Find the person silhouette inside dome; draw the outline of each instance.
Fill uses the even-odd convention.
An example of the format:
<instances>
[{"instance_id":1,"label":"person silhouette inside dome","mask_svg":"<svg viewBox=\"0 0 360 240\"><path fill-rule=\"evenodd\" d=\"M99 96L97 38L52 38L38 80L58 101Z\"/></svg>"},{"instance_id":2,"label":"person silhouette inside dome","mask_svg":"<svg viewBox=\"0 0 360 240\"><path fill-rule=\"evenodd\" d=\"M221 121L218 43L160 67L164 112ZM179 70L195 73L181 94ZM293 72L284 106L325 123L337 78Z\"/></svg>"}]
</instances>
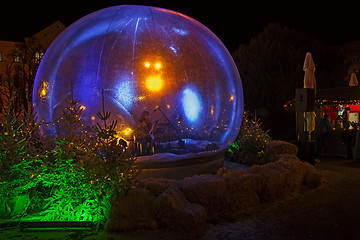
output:
<instances>
[{"instance_id":1,"label":"person silhouette inside dome","mask_svg":"<svg viewBox=\"0 0 360 240\"><path fill-rule=\"evenodd\" d=\"M149 154L152 147L152 139L150 135L150 132L152 127L152 123L150 119L150 113L147 111L143 111L139 119L136 121L135 130L136 141L141 144L140 150L140 154L146 155Z\"/></svg>"}]
</instances>

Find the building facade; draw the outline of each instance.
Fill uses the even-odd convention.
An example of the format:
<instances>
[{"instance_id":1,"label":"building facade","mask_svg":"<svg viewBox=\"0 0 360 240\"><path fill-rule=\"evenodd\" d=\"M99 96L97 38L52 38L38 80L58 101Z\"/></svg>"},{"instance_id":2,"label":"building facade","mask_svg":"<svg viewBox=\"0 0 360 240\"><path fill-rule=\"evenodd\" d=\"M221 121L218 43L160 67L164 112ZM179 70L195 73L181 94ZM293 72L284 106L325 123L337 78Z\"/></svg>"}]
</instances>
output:
<instances>
[{"instance_id":1,"label":"building facade","mask_svg":"<svg viewBox=\"0 0 360 240\"><path fill-rule=\"evenodd\" d=\"M352 73L355 73L357 79L360 79L360 41L354 41L356 42L351 42L343 45L342 50L343 48L344 58L344 63L346 68L346 74L345 78L346 82L349 82Z\"/></svg>"},{"instance_id":2,"label":"building facade","mask_svg":"<svg viewBox=\"0 0 360 240\"><path fill-rule=\"evenodd\" d=\"M55 22L39 32L30 37L24 39L30 39L40 45L42 49L46 50L50 45L55 38L66 28L59 20ZM20 54L18 50L18 46L23 42L10 41L6 41L0 40L0 75L1 73L1 66L5 66L3 64L11 62L16 63L20 62L21 58ZM44 54L44 52L42 52L33 57L35 58L39 57L40 54Z\"/></svg>"},{"instance_id":3,"label":"building facade","mask_svg":"<svg viewBox=\"0 0 360 240\"><path fill-rule=\"evenodd\" d=\"M37 68L46 50L57 36L66 28L60 21L57 21L30 37L26 37L22 42L0 40L0 117L6 114L9 104L11 96L14 96L11 110L15 115L19 115L31 110L31 102L32 86L35 76ZM16 89L16 95L14 93Z\"/></svg>"}]
</instances>

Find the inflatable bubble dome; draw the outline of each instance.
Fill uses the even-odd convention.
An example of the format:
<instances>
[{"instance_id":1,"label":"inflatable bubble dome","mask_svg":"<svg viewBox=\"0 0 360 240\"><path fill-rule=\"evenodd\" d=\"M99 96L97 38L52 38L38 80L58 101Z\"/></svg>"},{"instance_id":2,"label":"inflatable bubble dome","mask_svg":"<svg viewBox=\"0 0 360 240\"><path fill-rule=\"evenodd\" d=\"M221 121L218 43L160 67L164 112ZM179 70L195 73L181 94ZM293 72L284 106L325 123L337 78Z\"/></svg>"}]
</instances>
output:
<instances>
[{"instance_id":1,"label":"inflatable bubble dome","mask_svg":"<svg viewBox=\"0 0 360 240\"><path fill-rule=\"evenodd\" d=\"M97 11L82 18L71 25L56 38L44 55L36 75L33 92L33 106L39 120L51 124L41 126L44 132L54 133L56 125L61 126L57 121L62 113L62 108L66 106L67 96L71 94L80 101L83 116L82 120L85 127L89 129L98 121L97 112L102 111L102 99L104 99L105 110L111 112L110 120L118 120L116 130L119 136L129 141L142 142L142 152L146 147L146 139L150 136L153 140L151 154L170 153L177 155L207 151L214 151L228 147L236 137L241 123L243 107L243 96L241 80L233 59L221 41L207 28L196 20L177 12L161 8L142 6L116 6Z\"/></svg>"}]
</instances>

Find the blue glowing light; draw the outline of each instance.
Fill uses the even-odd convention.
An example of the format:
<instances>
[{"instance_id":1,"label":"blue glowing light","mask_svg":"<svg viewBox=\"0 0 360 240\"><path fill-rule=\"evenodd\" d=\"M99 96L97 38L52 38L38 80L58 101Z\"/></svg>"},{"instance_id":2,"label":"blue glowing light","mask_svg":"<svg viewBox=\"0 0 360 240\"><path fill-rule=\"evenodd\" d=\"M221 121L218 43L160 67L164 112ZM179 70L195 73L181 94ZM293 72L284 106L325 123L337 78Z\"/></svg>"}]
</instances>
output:
<instances>
[{"instance_id":1,"label":"blue glowing light","mask_svg":"<svg viewBox=\"0 0 360 240\"><path fill-rule=\"evenodd\" d=\"M176 56L177 55L177 51L178 51L175 46L173 46L173 45L169 47L173 52Z\"/></svg>"},{"instance_id":2,"label":"blue glowing light","mask_svg":"<svg viewBox=\"0 0 360 240\"><path fill-rule=\"evenodd\" d=\"M127 109L131 108L132 104L133 105L135 98L135 94L132 81L122 81L118 86L116 90L116 99Z\"/></svg>"},{"instance_id":3,"label":"blue glowing light","mask_svg":"<svg viewBox=\"0 0 360 240\"><path fill-rule=\"evenodd\" d=\"M172 30L176 33L182 36L186 36L187 35L187 31L184 30L176 27L173 27Z\"/></svg>"},{"instance_id":4,"label":"blue glowing light","mask_svg":"<svg viewBox=\"0 0 360 240\"><path fill-rule=\"evenodd\" d=\"M187 118L189 120L193 123L196 119L197 120L200 110L200 105L201 107L200 101L196 93L190 89L186 89L183 91L183 95L182 102L184 111Z\"/></svg>"}]
</instances>

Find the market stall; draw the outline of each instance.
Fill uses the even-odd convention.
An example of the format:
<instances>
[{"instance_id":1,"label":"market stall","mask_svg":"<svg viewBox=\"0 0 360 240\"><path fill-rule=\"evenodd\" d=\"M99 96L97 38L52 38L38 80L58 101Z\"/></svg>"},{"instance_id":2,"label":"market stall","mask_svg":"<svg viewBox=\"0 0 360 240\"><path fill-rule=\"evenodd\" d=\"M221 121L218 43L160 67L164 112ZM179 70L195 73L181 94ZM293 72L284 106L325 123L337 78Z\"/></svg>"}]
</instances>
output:
<instances>
[{"instance_id":1,"label":"market stall","mask_svg":"<svg viewBox=\"0 0 360 240\"><path fill-rule=\"evenodd\" d=\"M317 128L314 132L314 134L317 139L317 149L319 155L325 155L346 157L347 158L354 157L356 149L356 141L357 131L359 131L360 97L360 86L354 86L352 87L345 87L328 89L318 90L315 99L316 118ZM331 124L331 129L325 130L318 124L325 119Z\"/></svg>"}]
</instances>

